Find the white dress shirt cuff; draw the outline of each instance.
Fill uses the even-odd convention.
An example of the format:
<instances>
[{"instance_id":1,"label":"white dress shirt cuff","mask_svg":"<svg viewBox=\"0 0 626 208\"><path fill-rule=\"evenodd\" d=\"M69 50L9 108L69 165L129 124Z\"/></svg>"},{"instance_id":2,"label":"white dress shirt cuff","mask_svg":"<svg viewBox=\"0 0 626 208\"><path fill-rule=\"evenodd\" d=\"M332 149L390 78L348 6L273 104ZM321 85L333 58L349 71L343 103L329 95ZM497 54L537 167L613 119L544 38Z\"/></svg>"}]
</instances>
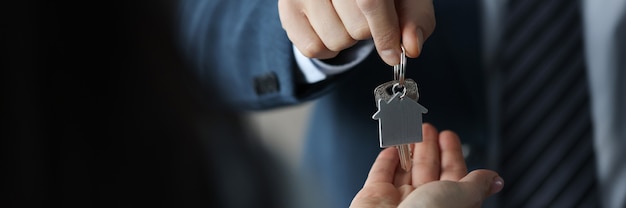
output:
<instances>
[{"instance_id":1,"label":"white dress shirt cuff","mask_svg":"<svg viewBox=\"0 0 626 208\"><path fill-rule=\"evenodd\" d=\"M323 60L307 58L294 45L293 50L295 57L297 63L304 76L307 83L315 83L324 80L329 76L338 74L347 71L364 60L374 48L374 44L372 40L359 41L357 44L339 53L335 58Z\"/></svg>"}]
</instances>

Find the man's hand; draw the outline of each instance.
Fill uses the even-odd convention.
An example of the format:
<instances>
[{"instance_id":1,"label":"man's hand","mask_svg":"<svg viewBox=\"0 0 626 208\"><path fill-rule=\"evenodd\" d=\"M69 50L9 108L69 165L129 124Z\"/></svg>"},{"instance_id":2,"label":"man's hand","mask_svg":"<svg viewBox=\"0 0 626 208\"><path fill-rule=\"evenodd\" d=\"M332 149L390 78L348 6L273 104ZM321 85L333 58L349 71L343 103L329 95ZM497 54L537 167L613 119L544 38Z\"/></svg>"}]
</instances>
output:
<instances>
[{"instance_id":1,"label":"man's hand","mask_svg":"<svg viewBox=\"0 0 626 208\"><path fill-rule=\"evenodd\" d=\"M287 0L279 0L278 4L281 23L294 45L306 56L310 58L326 59L334 57L341 51L352 46L359 40L373 38L378 53L387 64L394 65L400 63L401 44L404 46L407 56L414 58L420 55L422 45L434 30L435 26L434 8L431 0Z\"/></svg>"},{"instance_id":2,"label":"man's hand","mask_svg":"<svg viewBox=\"0 0 626 208\"><path fill-rule=\"evenodd\" d=\"M495 172L487 170L476 170L468 174L462 153L459 138L455 133L448 131L438 132L432 125L423 124L423 142L414 145L413 166L411 172L406 172L399 167L399 158L396 148L387 148L381 152L372 167L364 186L352 201L351 208L391 207L479 207L483 200L502 189L503 181Z\"/></svg>"}]
</instances>

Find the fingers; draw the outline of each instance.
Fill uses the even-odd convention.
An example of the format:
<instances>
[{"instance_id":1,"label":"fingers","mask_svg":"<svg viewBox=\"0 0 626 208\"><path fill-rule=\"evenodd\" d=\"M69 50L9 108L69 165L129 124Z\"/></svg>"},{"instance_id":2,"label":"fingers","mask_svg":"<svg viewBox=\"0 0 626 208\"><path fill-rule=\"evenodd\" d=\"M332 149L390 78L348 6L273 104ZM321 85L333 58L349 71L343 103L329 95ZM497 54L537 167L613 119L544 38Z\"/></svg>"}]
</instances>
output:
<instances>
[{"instance_id":1,"label":"fingers","mask_svg":"<svg viewBox=\"0 0 626 208\"><path fill-rule=\"evenodd\" d=\"M458 181L467 174L467 169L463 155L462 150L461 143L458 135L451 131L442 131L439 135L439 146L441 153L441 171L440 180Z\"/></svg>"},{"instance_id":2,"label":"fingers","mask_svg":"<svg viewBox=\"0 0 626 208\"><path fill-rule=\"evenodd\" d=\"M357 5L356 0L332 0L332 3L337 13L349 35L356 40L363 40L371 38L371 35L369 27L365 17Z\"/></svg>"},{"instance_id":3,"label":"fingers","mask_svg":"<svg viewBox=\"0 0 626 208\"><path fill-rule=\"evenodd\" d=\"M296 48L305 56L311 58L326 59L334 57L342 50L356 43L356 41L350 37L336 13L331 3L327 1L313 1L283 0L279 0L278 5L280 21L289 38Z\"/></svg>"},{"instance_id":4,"label":"fingers","mask_svg":"<svg viewBox=\"0 0 626 208\"><path fill-rule=\"evenodd\" d=\"M408 57L415 58L421 53L424 42L433 32L436 24L432 0L403 0L398 6L398 10L400 23L402 42Z\"/></svg>"},{"instance_id":5,"label":"fingers","mask_svg":"<svg viewBox=\"0 0 626 208\"><path fill-rule=\"evenodd\" d=\"M279 12L281 22L289 38L302 54L310 58L326 59L334 57L341 51L355 44L357 40L361 40L372 37L379 55L388 65L395 65L400 62L401 44L405 47L406 55L415 59L421 53L423 42L433 33L435 26L434 8L431 0L398 0L394 1L382 0L343 0L321 1L297 0L278 0Z\"/></svg>"},{"instance_id":6,"label":"fingers","mask_svg":"<svg viewBox=\"0 0 626 208\"><path fill-rule=\"evenodd\" d=\"M394 180L394 185L397 187L401 187L405 185L408 185L412 187L411 180L412 182L412 175L411 171L406 171L400 166L402 165L398 165L396 169L396 172ZM410 149L414 149L414 145L416 144L410 144Z\"/></svg>"},{"instance_id":7,"label":"fingers","mask_svg":"<svg viewBox=\"0 0 626 208\"><path fill-rule=\"evenodd\" d=\"M399 26L398 17L395 6L395 1L367 0L357 0L357 4L367 21L377 50L382 59L389 65L397 65L400 61L401 48L400 45L400 28Z\"/></svg>"},{"instance_id":8,"label":"fingers","mask_svg":"<svg viewBox=\"0 0 626 208\"><path fill-rule=\"evenodd\" d=\"M337 55L339 53L328 50L316 33L312 26L311 26L307 17L301 9L303 7L300 2L285 0L279 0L278 3L279 11L279 15L283 29L286 31L289 38L296 48L305 56L311 58L318 58L322 59L327 58L331 58Z\"/></svg>"},{"instance_id":9,"label":"fingers","mask_svg":"<svg viewBox=\"0 0 626 208\"><path fill-rule=\"evenodd\" d=\"M333 5L330 1L306 1L305 6L308 9L306 14L311 25L326 47L331 51L338 52L355 44L356 42L347 32Z\"/></svg>"},{"instance_id":10,"label":"fingers","mask_svg":"<svg viewBox=\"0 0 626 208\"><path fill-rule=\"evenodd\" d=\"M396 148L387 148L380 152L372 167L364 186L375 183L393 183L396 169L399 164L399 157Z\"/></svg>"},{"instance_id":11,"label":"fingers","mask_svg":"<svg viewBox=\"0 0 626 208\"><path fill-rule=\"evenodd\" d=\"M404 46L407 56L413 58L418 57L421 52L424 41L431 35L434 30L436 24L432 0L407 0L391 1L369 0L357 0L357 4L361 10L367 21L378 52L382 59L389 65L395 65L399 63L401 51L400 44Z\"/></svg>"},{"instance_id":12,"label":"fingers","mask_svg":"<svg viewBox=\"0 0 626 208\"><path fill-rule=\"evenodd\" d=\"M504 186L504 181L495 171L480 169L482 170L475 170L471 172L464 177L460 180L461 184L461 188L466 190L465 193L469 193L467 195L468 198L475 198L483 200L492 195L501 191Z\"/></svg>"},{"instance_id":13,"label":"fingers","mask_svg":"<svg viewBox=\"0 0 626 208\"><path fill-rule=\"evenodd\" d=\"M416 144L413 153L412 182L414 187L418 186L425 183L436 180L439 180L440 174L440 159L439 144L438 139L439 135L436 128L429 124L422 124L423 134L423 138L422 142Z\"/></svg>"}]
</instances>

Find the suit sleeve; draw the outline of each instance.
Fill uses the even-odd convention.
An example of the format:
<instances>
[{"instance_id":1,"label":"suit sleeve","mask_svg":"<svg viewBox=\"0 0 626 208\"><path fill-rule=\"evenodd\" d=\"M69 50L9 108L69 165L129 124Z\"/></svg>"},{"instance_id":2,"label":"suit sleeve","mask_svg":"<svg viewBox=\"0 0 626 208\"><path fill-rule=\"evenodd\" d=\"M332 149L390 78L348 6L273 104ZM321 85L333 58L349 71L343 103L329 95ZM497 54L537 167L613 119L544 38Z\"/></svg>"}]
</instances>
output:
<instances>
[{"instance_id":1,"label":"suit sleeve","mask_svg":"<svg viewBox=\"0 0 626 208\"><path fill-rule=\"evenodd\" d=\"M182 51L195 73L206 87L217 87L221 93L214 96L220 96L230 104L243 109L266 109L279 106L299 103L319 96L329 89L333 80L344 75L334 76L324 81L313 84L307 84L295 61L291 43L281 25L278 14L277 0L212 0L208 1L200 0L183 0L179 2L178 17L180 33L179 41Z\"/></svg>"}]
</instances>

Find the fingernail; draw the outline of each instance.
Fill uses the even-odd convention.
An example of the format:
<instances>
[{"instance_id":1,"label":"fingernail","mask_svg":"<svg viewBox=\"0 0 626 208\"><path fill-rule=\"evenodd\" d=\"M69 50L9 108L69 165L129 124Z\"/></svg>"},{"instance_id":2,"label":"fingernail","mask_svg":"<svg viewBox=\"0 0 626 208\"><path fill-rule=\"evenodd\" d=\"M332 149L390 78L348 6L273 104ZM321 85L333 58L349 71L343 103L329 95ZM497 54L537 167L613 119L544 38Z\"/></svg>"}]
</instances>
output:
<instances>
[{"instance_id":1,"label":"fingernail","mask_svg":"<svg viewBox=\"0 0 626 208\"><path fill-rule=\"evenodd\" d=\"M420 54L421 54L422 48L424 41L424 37L422 29L418 28L416 34L417 32L418 44L418 49Z\"/></svg>"},{"instance_id":2,"label":"fingernail","mask_svg":"<svg viewBox=\"0 0 626 208\"><path fill-rule=\"evenodd\" d=\"M493 181L491 188L491 194L493 194L497 193L501 191L504 185L504 181L500 176L496 176Z\"/></svg>"},{"instance_id":3,"label":"fingernail","mask_svg":"<svg viewBox=\"0 0 626 208\"><path fill-rule=\"evenodd\" d=\"M401 52L393 49L389 49L381 51L381 56L386 63L392 66L400 63L400 56Z\"/></svg>"}]
</instances>

